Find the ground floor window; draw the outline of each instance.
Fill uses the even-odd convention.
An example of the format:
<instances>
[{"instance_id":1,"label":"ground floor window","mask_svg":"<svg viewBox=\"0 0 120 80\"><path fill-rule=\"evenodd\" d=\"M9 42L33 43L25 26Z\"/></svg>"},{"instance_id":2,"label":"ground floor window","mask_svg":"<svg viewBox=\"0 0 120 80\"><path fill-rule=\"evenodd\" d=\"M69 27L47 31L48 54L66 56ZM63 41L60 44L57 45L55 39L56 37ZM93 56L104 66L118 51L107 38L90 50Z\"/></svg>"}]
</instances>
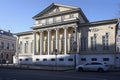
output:
<instances>
[{"instance_id":1,"label":"ground floor window","mask_svg":"<svg viewBox=\"0 0 120 80\"><path fill-rule=\"evenodd\" d=\"M103 58L103 61L109 61L109 58Z\"/></svg>"}]
</instances>

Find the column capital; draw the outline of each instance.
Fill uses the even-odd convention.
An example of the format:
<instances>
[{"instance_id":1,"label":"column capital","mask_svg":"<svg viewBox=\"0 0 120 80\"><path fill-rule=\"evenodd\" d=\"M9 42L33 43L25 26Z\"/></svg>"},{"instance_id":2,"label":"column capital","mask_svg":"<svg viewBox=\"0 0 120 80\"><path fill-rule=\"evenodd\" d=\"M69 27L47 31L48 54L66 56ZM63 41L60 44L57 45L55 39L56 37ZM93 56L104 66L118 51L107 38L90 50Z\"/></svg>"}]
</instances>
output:
<instances>
[{"instance_id":1,"label":"column capital","mask_svg":"<svg viewBox=\"0 0 120 80\"><path fill-rule=\"evenodd\" d=\"M55 28L56 32L57 31L61 28Z\"/></svg>"},{"instance_id":2,"label":"column capital","mask_svg":"<svg viewBox=\"0 0 120 80\"><path fill-rule=\"evenodd\" d=\"M36 31L33 31L33 34L36 34Z\"/></svg>"},{"instance_id":3,"label":"column capital","mask_svg":"<svg viewBox=\"0 0 120 80\"><path fill-rule=\"evenodd\" d=\"M73 27L71 28L74 28L79 27L77 26L79 25L75 24L71 26Z\"/></svg>"},{"instance_id":4,"label":"column capital","mask_svg":"<svg viewBox=\"0 0 120 80\"><path fill-rule=\"evenodd\" d=\"M68 27L63 27L63 29L68 29Z\"/></svg>"},{"instance_id":5,"label":"column capital","mask_svg":"<svg viewBox=\"0 0 120 80\"><path fill-rule=\"evenodd\" d=\"M47 29L48 32L51 32L51 29Z\"/></svg>"},{"instance_id":6,"label":"column capital","mask_svg":"<svg viewBox=\"0 0 120 80\"><path fill-rule=\"evenodd\" d=\"M40 33L44 32L44 30L39 30L39 34Z\"/></svg>"}]
</instances>

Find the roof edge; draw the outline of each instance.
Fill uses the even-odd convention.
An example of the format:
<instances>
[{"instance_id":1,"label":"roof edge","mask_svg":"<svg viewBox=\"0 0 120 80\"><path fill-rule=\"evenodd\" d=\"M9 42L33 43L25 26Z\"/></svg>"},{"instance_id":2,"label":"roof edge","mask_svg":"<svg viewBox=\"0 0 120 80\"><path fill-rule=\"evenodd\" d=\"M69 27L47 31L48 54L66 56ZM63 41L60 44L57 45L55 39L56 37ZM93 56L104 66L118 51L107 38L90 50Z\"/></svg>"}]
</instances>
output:
<instances>
[{"instance_id":1,"label":"roof edge","mask_svg":"<svg viewBox=\"0 0 120 80\"><path fill-rule=\"evenodd\" d=\"M67 7L68 8L79 9L78 7L70 6L59 4L53 3L47 7L40 12L31 18L33 19L37 17L38 15L42 14L46 11L55 6Z\"/></svg>"},{"instance_id":2,"label":"roof edge","mask_svg":"<svg viewBox=\"0 0 120 80\"><path fill-rule=\"evenodd\" d=\"M19 36L21 35L24 35L31 34L34 32L32 31L28 31L24 32L21 32L13 34Z\"/></svg>"},{"instance_id":3,"label":"roof edge","mask_svg":"<svg viewBox=\"0 0 120 80\"><path fill-rule=\"evenodd\" d=\"M119 23L120 19L119 21L119 18L115 18L115 19L104 20L92 22L85 23L78 25L81 26L90 26L95 25L99 25L102 24L100 25L104 24L113 23L117 23L115 24Z\"/></svg>"}]
</instances>

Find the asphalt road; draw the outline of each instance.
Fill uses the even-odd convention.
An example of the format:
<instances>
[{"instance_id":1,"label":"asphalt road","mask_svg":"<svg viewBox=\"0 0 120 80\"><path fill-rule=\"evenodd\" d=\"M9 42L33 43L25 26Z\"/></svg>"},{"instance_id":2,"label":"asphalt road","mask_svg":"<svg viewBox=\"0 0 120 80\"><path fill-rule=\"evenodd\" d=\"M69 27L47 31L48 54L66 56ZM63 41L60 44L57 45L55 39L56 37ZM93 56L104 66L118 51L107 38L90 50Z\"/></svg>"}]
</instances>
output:
<instances>
[{"instance_id":1,"label":"asphalt road","mask_svg":"<svg viewBox=\"0 0 120 80\"><path fill-rule=\"evenodd\" d=\"M9 69L0 69L0 80L120 80L120 72L106 72L102 73L96 72L79 72L69 71L65 72L51 71L43 71L37 70L39 71L35 70L25 70Z\"/></svg>"}]
</instances>

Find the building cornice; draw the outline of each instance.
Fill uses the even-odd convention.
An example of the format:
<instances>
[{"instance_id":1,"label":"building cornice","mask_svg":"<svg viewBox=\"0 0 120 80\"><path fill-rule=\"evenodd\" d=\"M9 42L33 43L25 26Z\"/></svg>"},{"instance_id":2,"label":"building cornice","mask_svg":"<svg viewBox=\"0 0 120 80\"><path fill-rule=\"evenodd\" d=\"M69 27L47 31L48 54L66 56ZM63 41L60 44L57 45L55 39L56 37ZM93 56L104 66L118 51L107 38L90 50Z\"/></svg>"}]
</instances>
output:
<instances>
[{"instance_id":1,"label":"building cornice","mask_svg":"<svg viewBox=\"0 0 120 80\"><path fill-rule=\"evenodd\" d=\"M74 20L71 20L67 21L59 22L51 24L41 26L31 27L33 30L46 28L50 27L57 26L65 25L71 23L76 23L80 21L77 19Z\"/></svg>"},{"instance_id":2,"label":"building cornice","mask_svg":"<svg viewBox=\"0 0 120 80\"><path fill-rule=\"evenodd\" d=\"M23 35L28 35L33 33L33 31L28 31L24 32L16 33L14 35L20 36Z\"/></svg>"},{"instance_id":3,"label":"building cornice","mask_svg":"<svg viewBox=\"0 0 120 80\"><path fill-rule=\"evenodd\" d=\"M81 23L80 22L79 27L92 26L101 25L108 24L112 23L110 24L115 23L117 24L119 21L120 20L116 18L116 19L105 20L92 22L86 23Z\"/></svg>"}]
</instances>

